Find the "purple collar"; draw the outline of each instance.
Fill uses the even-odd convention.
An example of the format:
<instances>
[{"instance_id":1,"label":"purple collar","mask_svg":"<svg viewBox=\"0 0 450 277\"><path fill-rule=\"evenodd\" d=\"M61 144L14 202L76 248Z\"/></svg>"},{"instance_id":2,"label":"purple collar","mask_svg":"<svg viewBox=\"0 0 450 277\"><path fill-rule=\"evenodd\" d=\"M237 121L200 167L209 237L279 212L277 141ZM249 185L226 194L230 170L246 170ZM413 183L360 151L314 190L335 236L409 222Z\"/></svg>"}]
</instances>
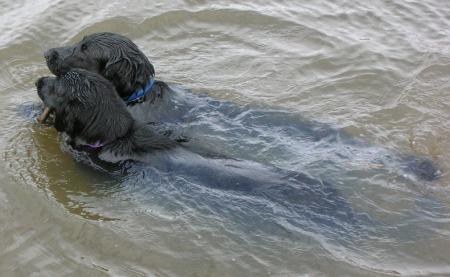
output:
<instances>
[{"instance_id":1,"label":"purple collar","mask_svg":"<svg viewBox=\"0 0 450 277\"><path fill-rule=\"evenodd\" d=\"M99 140L98 140L93 144L87 144L85 145L91 148L96 149L103 147L106 144L104 143Z\"/></svg>"}]
</instances>

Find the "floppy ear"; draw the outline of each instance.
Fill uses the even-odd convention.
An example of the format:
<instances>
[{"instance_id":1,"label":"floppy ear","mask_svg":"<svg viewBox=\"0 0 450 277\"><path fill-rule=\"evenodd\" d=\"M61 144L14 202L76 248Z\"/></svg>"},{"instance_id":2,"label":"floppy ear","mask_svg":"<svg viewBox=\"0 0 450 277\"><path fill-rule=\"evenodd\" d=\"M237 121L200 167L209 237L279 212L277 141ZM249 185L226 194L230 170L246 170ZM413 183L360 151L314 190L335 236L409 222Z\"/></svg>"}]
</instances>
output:
<instances>
[{"instance_id":1,"label":"floppy ear","mask_svg":"<svg viewBox=\"0 0 450 277\"><path fill-rule=\"evenodd\" d=\"M147 59L142 52L137 53L121 49L113 49L109 54L109 58L103 68L102 75L106 78L113 82L121 97L125 97L130 95L135 90L145 86L149 77L153 77L155 73L153 65Z\"/></svg>"},{"instance_id":2,"label":"floppy ear","mask_svg":"<svg viewBox=\"0 0 450 277\"><path fill-rule=\"evenodd\" d=\"M106 62L103 71L103 75L108 79L112 81L117 88L119 88L119 92L122 91L129 91L133 90L134 78L135 74L134 71L135 71L132 65L130 60L126 59L113 57L113 58Z\"/></svg>"},{"instance_id":3,"label":"floppy ear","mask_svg":"<svg viewBox=\"0 0 450 277\"><path fill-rule=\"evenodd\" d=\"M73 136L72 135L74 131L74 123L75 125L74 118L69 114L71 113L67 112L65 107L61 109L57 109L55 113L55 121L54 126L58 132L65 132L71 136Z\"/></svg>"}]
</instances>

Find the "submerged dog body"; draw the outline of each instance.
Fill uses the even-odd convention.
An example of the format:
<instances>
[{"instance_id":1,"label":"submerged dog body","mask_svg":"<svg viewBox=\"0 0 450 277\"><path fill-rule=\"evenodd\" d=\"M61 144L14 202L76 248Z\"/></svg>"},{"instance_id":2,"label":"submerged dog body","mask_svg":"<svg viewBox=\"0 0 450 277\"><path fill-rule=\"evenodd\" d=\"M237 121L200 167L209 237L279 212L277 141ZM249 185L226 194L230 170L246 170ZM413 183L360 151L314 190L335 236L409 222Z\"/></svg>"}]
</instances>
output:
<instances>
[{"instance_id":1,"label":"submerged dog body","mask_svg":"<svg viewBox=\"0 0 450 277\"><path fill-rule=\"evenodd\" d=\"M55 128L60 132L66 133L73 144L80 146L86 146L100 149L101 154L110 153L120 159L125 157L158 149L166 149L176 146L175 141L153 130L149 126L135 120L128 111L124 103L117 94L113 85L101 76L83 69L73 69L58 77L42 77L36 83L39 96L48 107L55 112Z\"/></svg>"},{"instance_id":2,"label":"submerged dog body","mask_svg":"<svg viewBox=\"0 0 450 277\"><path fill-rule=\"evenodd\" d=\"M74 69L58 77L42 77L36 83L38 94L45 104L55 112L55 128L60 132L66 133L75 149L69 147L65 149L92 153L102 161L113 163L129 160L140 162L159 171L192 184L197 184L234 193L242 193L248 197L256 197L270 207L274 204L282 206L294 217L306 217L305 222L313 221L316 231L344 235L348 232L345 228L352 228L353 224L357 225L360 219L367 220L354 213L351 207L334 187L328 183L308 176L304 174L248 160L227 158L223 156L203 154L193 151L187 146L174 147L178 144L175 140L160 134L148 126L133 119L122 100L118 96L110 82L95 73L80 69ZM301 219L297 224L307 228ZM91 164L99 160L86 161ZM88 147L96 151L86 151ZM90 159L92 155L85 157Z\"/></svg>"}]
</instances>

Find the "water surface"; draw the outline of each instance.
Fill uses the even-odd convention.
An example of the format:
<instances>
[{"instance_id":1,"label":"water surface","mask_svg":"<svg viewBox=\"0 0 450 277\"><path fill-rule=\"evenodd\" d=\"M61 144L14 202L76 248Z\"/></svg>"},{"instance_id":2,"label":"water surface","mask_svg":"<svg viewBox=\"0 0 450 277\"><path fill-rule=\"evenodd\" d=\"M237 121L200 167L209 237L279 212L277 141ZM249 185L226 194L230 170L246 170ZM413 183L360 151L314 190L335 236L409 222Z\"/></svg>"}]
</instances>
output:
<instances>
[{"instance_id":1,"label":"water surface","mask_svg":"<svg viewBox=\"0 0 450 277\"><path fill-rule=\"evenodd\" d=\"M43 275L101 276L106 275L144 276L253 276L344 275L357 276L450 274L449 174L450 98L450 3L438 0L416 1L314 1L254 1L247 3L228 1L168 1L151 4L144 1L126 5L120 1L86 1L80 3L61 1L30 1L0 1L0 147L2 158L0 165L0 271L6 275L27 276L36 271ZM214 115L199 121L211 129L211 136L199 138L229 156L288 171L296 171L331 184L342 205L348 205L358 219L356 223L345 221L335 229L329 224L320 225L316 219L288 209L286 205L249 194L214 188L168 174L155 167L134 166L125 175L104 173L77 161L61 147L60 140L54 128L35 124L32 119L39 101L33 83L38 77L49 74L42 57L43 49L76 42L85 35L98 31L120 32L134 40L154 64L159 79L176 84L176 88L230 103L238 108L257 107L270 115L264 124L255 124L260 117L238 116L231 121L216 121ZM378 168L372 157L396 153L429 157L440 166L443 175L434 182L423 181L395 167ZM339 132L365 141L367 146L348 149L321 137L314 144L307 133L302 139L294 129L284 128L305 122L318 122Z\"/></svg>"}]
</instances>

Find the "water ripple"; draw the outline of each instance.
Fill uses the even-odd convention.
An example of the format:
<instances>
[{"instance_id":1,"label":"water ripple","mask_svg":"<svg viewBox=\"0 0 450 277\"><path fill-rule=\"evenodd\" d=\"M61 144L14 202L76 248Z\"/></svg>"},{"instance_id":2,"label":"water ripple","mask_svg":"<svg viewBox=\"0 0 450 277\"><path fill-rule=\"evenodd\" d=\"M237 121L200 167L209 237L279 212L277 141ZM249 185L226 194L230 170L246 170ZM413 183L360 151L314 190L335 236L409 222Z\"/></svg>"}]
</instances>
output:
<instances>
[{"instance_id":1,"label":"water ripple","mask_svg":"<svg viewBox=\"0 0 450 277\"><path fill-rule=\"evenodd\" d=\"M446 1L361 1L357 3L344 1L265 1L166 1L158 3L135 1L132 5L117 1L81 1L0 1L0 99L2 166L2 176L0 227L1 234L0 271L16 275L29 275L36 271L46 275L226 275L230 276L311 275L449 275L449 169L450 101L448 97L450 66L450 7ZM186 172L173 176L156 166L132 166L123 170L127 174L106 174L78 161L83 157L72 157L51 126L35 126L33 121L40 108L33 84L37 77L49 74L42 57L44 49L78 41L85 35L97 31L117 31L132 38L155 64L158 78L180 84L174 87L182 92L189 88L195 96L206 94L215 99L215 109L201 109L191 130L201 135L202 144L247 162L233 164L235 172L242 172L242 167L257 164L286 171L300 171L320 182L332 181L333 190L303 191L324 196L300 205L279 191L269 195L221 189L201 182ZM429 156L441 166L442 177L434 183L423 182L401 169L395 155ZM345 219L343 206L351 208L358 224Z\"/></svg>"}]
</instances>

